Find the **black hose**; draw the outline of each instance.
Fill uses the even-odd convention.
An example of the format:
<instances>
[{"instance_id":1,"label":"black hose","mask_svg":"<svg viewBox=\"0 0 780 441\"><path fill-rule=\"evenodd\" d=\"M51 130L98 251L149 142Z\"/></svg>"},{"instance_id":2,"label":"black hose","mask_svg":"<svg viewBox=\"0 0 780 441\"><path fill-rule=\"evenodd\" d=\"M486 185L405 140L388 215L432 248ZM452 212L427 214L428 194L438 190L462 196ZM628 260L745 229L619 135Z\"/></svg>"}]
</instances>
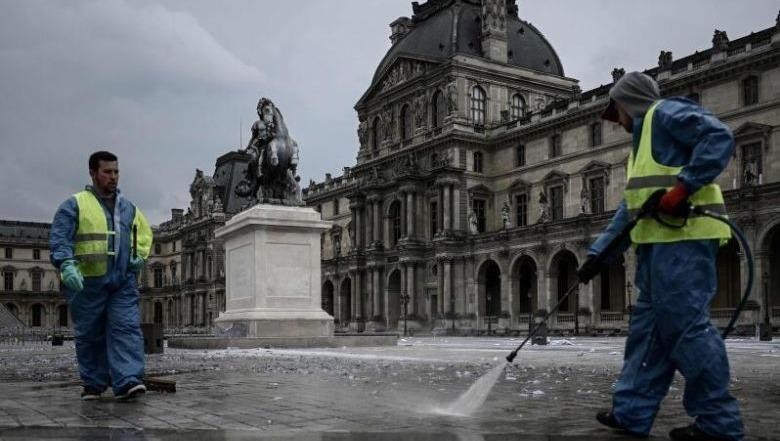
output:
<instances>
[{"instance_id":1,"label":"black hose","mask_svg":"<svg viewBox=\"0 0 780 441\"><path fill-rule=\"evenodd\" d=\"M693 213L709 217L725 223L729 226L736 237L746 257L748 271L747 286L739 304L722 334L722 339L726 339L729 334L733 331L734 326L746 304L751 294L754 282L754 260L752 252L747 240L740 228L737 227L736 224L727 217L699 207L693 207Z\"/></svg>"}]
</instances>

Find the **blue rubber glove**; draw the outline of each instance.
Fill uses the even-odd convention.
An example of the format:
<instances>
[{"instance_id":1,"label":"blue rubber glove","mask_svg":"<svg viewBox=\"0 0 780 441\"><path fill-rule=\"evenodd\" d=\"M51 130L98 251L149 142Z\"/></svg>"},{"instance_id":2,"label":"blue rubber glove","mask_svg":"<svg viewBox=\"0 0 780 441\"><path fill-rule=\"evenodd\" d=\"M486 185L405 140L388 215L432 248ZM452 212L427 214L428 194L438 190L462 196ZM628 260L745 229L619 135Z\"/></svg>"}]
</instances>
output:
<instances>
[{"instance_id":1,"label":"blue rubber glove","mask_svg":"<svg viewBox=\"0 0 780 441\"><path fill-rule=\"evenodd\" d=\"M135 257L131 256L128 262L128 271L131 272L136 273L142 269L145 264L145 262L143 258L139 257Z\"/></svg>"},{"instance_id":2,"label":"blue rubber glove","mask_svg":"<svg viewBox=\"0 0 780 441\"><path fill-rule=\"evenodd\" d=\"M60 271L61 279L65 286L75 293L79 293L83 290L84 286L83 287L84 278L75 261L73 260L67 260L61 264Z\"/></svg>"}]
</instances>

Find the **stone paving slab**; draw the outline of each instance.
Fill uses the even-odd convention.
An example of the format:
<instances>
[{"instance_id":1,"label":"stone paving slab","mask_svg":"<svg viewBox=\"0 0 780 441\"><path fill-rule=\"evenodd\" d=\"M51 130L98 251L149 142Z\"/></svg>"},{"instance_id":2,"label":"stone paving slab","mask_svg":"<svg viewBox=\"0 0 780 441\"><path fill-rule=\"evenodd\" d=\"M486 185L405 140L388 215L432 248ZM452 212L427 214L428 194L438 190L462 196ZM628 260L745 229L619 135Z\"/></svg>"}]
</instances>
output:
<instances>
[{"instance_id":1,"label":"stone paving slab","mask_svg":"<svg viewBox=\"0 0 780 441\"><path fill-rule=\"evenodd\" d=\"M72 382L5 382L0 400L0 440L39 439L192 439L196 440L273 439L351 440L372 439L436 440L608 440L627 439L597 425L594 420L595 412L609 406L612 387L620 367L622 339L525 350L519 362L507 368L482 408L471 417L441 416L431 410L449 404L495 364L495 359L514 343L506 339L433 341L421 339L406 347L376 349L333 349L329 352L264 351L186 352L167 354L189 371L171 376L177 380L177 394L151 392L134 403L115 402L108 394L95 403L79 401L80 386ZM733 376L732 393L739 399L750 440L780 439L775 433L780 415L780 344L757 345L750 343L729 345ZM669 429L689 422L681 405L682 381L677 377L660 413L653 433L657 439L665 439ZM192 369L192 364L201 364L202 370Z\"/></svg>"}]
</instances>

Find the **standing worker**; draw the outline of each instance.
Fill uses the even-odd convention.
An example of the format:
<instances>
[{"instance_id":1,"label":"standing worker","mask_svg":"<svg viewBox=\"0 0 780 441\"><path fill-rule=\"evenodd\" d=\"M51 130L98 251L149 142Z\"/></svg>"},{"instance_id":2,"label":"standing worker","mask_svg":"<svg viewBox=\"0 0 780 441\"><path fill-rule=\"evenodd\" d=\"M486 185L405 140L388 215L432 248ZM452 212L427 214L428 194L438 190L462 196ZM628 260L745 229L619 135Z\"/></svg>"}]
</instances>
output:
<instances>
[{"instance_id":1,"label":"standing worker","mask_svg":"<svg viewBox=\"0 0 780 441\"><path fill-rule=\"evenodd\" d=\"M716 328L710 323L709 305L717 290L716 259L718 247L731 237L729 226L712 218L686 214L690 204L725 214L722 192L714 180L726 167L735 148L731 131L711 113L687 98L675 97L661 100L658 85L651 77L639 72L631 72L622 77L609 92L610 103L601 118L618 123L633 136L633 149L628 161L626 187L623 200L606 231L589 247L588 258L579 271L593 264L593 256L599 254L640 209L646 200L659 189L667 190L656 207L657 217L641 219L631 232L631 242L636 245L637 263L635 285L639 290L639 297L633 310L625 349L624 364L615 388L612 410L597 413L597 420L603 424L638 437L648 436L662 400L667 393L676 369L686 378L683 404L688 414L695 419L690 426L673 429L669 435L674 440L711 441L735 441L743 439L743 427L737 401L728 391L729 365L724 343ZM623 253L630 245L627 239L618 252Z\"/></svg>"},{"instance_id":2,"label":"standing worker","mask_svg":"<svg viewBox=\"0 0 780 441\"><path fill-rule=\"evenodd\" d=\"M51 228L50 238L51 262L60 271L65 296L70 307L73 321L79 371L83 384L82 400L97 400L110 384L117 400L128 400L145 393L143 340L140 328L139 297L137 286L137 275L148 257L152 241L152 232L144 215L129 201L122 196L117 187L119 176L117 157L110 152L100 151L92 154L89 159L89 169L92 185L64 201L57 210ZM137 249L132 250L133 230L137 230Z\"/></svg>"}]
</instances>

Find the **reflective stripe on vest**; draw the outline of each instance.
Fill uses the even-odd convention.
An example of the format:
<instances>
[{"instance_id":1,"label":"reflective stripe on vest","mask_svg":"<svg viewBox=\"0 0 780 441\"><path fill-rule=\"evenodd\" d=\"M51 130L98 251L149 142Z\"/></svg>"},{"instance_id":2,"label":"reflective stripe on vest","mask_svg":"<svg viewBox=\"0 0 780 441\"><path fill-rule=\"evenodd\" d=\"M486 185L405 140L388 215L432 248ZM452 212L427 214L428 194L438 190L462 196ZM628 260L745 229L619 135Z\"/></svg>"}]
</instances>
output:
<instances>
[{"instance_id":1,"label":"reflective stripe on vest","mask_svg":"<svg viewBox=\"0 0 780 441\"><path fill-rule=\"evenodd\" d=\"M85 277L98 277L106 274L108 267L108 261L115 253L109 250L108 242L113 239L114 231L109 231L103 207L93 193L85 190L74 195L77 203L79 215L78 226L74 240L74 254L80 270Z\"/></svg>"},{"instance_id":2,"label":"reflective stripe on vest","mask_svg":"<svg viewBox=\"0 0 780 441\"><path fill-rule=\"evenodd\" d=\"M679 182L677 178L683 167L666 166L655 161L652 154L652 125L655 109L663 101L658 101L649 108L644 118L640 140L635 156L634 152L630 153L627 171L627 181L624 197L630 214L635 215L650 196L659 189L669 189ZM631 241L636 244L675 242L685 240L719 239L723 242L731 237L730 228L724 223L708 217L691 215L681 228L668 227L651 218L642 218L631 232ZM719 185L712 183L701 188L688 199L690 203L720 214L727 213ZM682 225L682 219L661 214L662 219L672 225Z\"/></svg>"}]
</instances>

